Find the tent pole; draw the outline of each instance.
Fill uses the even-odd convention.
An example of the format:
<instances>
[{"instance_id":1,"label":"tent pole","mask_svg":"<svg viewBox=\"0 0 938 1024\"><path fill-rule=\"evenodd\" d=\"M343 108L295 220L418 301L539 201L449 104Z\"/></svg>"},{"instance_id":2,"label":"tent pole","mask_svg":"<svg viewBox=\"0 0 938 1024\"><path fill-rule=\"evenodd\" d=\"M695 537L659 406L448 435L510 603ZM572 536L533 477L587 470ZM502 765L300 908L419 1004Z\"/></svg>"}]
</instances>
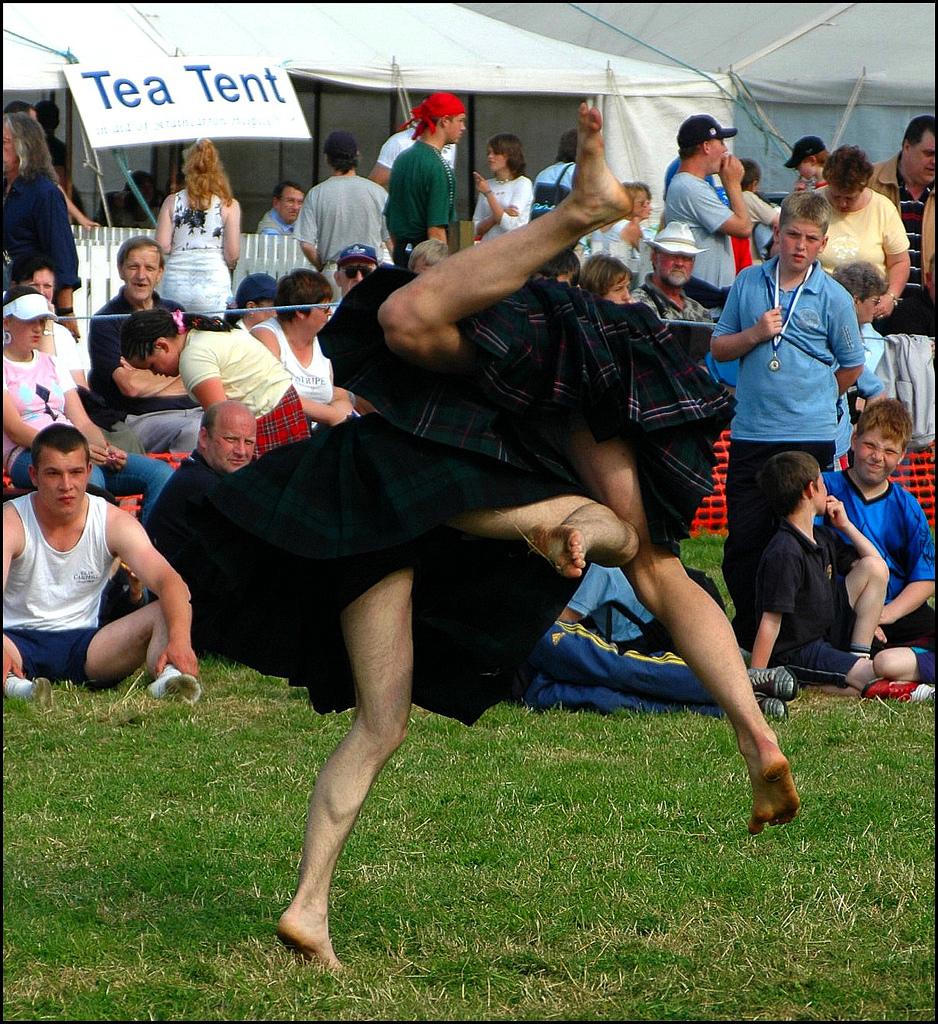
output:
<instances>
[{"instance_id":1,"label":"tent pole","mask_svg":"<svg viewBox=\"0 0 938 1024\"><path fill-rule=\"evenodd\" d=\"M111 216L103 183L103 174L97 152L91 146L83 122L81 122L81 135L85 154L84 165L91 169L94 174L101 200L106 222L109 227L111 226Z\"/></svg>"},{"instance_id":2,"label":"tent pole","mask_svg":"<svg viewBox=\"0 0 938 1024\"><path fill-rule=\"evenodd\" d=\"M472 217L472 212L475 207L475 183L474 176L476 145L476 109L476 94L469 94L468 99L468 124L467 128L468 140L467 153L468 157L466 170L468 190L468 216Z\"/></svg>"},{"instance_id":3,"label":"tent pole","mask_svg":"<svg viewBox=\"0 0 938 1024\"><path fill-rule=\"evenodd\" d=\"M316 80L314 94L313 140L312 179L314 185L320 181L320 167L322 108L322 100L323 92L321 80Z\"/></svg>"}]
</instances>

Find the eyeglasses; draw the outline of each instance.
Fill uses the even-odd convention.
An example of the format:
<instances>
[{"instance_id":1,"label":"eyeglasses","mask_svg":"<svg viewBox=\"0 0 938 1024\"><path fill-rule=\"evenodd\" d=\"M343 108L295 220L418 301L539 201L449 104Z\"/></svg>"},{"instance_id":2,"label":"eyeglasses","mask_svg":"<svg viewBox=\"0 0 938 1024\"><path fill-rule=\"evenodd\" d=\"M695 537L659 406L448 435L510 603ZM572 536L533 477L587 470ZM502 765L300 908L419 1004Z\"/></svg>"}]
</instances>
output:
<instances>
[{"instance_id":1,"label":"eyeglasses","mask_svg":"<svg viewBox=\"0 0 938 1024\"><path fill-rule=\"evenodd\" d=\"M353 279L360 274L363 277L367 276L373 272L376 268L370 265L354 265L340 268L342 272L349 280Z\"/></svg>"}]
</instances>

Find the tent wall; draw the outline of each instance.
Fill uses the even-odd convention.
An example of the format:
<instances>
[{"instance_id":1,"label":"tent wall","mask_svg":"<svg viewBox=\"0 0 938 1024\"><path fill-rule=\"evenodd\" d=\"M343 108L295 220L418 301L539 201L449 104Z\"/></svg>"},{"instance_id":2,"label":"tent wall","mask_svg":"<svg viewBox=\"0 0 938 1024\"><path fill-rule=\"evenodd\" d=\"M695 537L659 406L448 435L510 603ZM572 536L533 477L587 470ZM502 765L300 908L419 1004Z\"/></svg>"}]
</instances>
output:
<instances>
[{"instance_id":1,"label":"tent wall","mask_svg":"<svg viewBox=\"0 0 938 1024\"><path fill-rule=\"evenodd\" d=\"M914 116L933 111L917 107L873 106L858 106L852 112L840 139L840 145L856 145L864 150L873 163L898 153L906 125ZM844 111L825 105L767 103L762 105L771 121L783 136L793 141L804 135L819 135L830 147ZM740 130L735 142L735 152L740 156L755 159L763 169L762 190L772 192L789 191L796 173L782 166L789 153L781 155L776 147L745 118L737 118L736 123Z\"/></svg>"}]
</instances>

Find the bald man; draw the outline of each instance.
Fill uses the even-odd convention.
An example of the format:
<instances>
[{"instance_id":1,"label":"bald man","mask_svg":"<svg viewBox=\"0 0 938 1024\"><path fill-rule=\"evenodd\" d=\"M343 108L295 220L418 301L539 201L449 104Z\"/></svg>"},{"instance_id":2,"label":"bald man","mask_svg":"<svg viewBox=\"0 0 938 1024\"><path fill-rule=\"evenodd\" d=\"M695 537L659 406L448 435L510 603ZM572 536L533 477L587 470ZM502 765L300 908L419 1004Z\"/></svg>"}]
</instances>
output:
<instances>
[{"instance_id":1,"label":"bald man","mask_svg":"<svg viewBox=\"0 0 938 1024\"><path fill-rule=\"evenodd\" d=\"M211 406L202 416L196 448L186 459L166 485L149 518L147 528L154 546L172 564L189 537L188 509L190 504L213 489L221 478L249 464L254 456L257 422L252 412L242 402L227 400Z\"/></svg>"}]
</instances>

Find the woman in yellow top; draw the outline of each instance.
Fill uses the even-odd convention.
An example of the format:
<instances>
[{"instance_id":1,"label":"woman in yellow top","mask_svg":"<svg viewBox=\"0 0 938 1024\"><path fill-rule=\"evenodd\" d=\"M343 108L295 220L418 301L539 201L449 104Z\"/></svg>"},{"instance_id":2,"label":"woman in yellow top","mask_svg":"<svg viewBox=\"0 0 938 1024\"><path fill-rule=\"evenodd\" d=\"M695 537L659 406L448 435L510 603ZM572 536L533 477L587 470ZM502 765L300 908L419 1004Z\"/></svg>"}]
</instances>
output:
<instances>
[{"instance_id":1,"label":"woman in yellow top","mask_svg":"<svg viewBox=\"0 0 938 1024\"><path fill-rule=\"evenodd\" d=\"M255 458L276 447L309 437L309 427L291 375L263 344L246 332L231 328L221 320L160 308L133 313L122 326L121 339L122 356L135 368L144 368L166 376L180 376L187 390L206 409L224 399L240 400L254 413L258 424Z\"/></svg>"},{"instance_id":2,"label":"woman in yellow top","mask_svg":"<svg viewBox=\"0 0 938 1024\"><path fill-rule=\"evenodd\" d=\"M909 240L898 212L888 199L868 187L874 169L862 149L844 145L833 152L825 163L824 174L827 184L817 192L826 197L833 209L825 248L820 256L821 265L829 273L842 266L860 261L871 263L887 278L887 291L879 300L874 314L876 318L891 315L908 281L910 271Z\"/></svg>"}]
</instances>

